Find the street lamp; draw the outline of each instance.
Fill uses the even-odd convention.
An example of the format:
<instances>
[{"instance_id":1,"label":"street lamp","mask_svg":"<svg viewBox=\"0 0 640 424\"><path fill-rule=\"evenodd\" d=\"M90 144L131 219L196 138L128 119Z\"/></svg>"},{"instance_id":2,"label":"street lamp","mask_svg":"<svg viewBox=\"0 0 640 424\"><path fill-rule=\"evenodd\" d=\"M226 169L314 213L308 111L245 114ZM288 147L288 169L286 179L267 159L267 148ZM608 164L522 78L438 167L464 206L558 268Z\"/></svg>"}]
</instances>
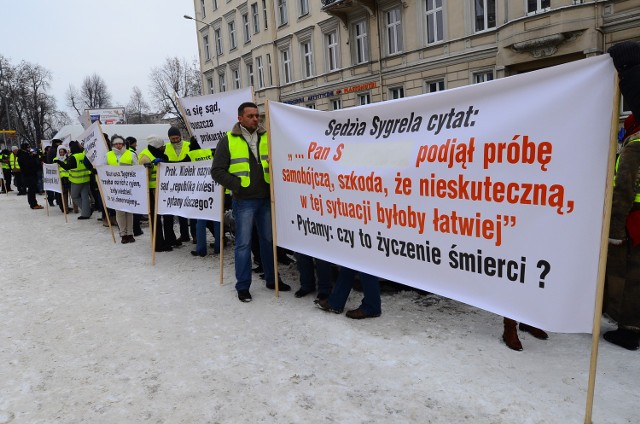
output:
<instances>
[{"instance_id":1,"label":"street lamp","mask_svg":"<svg viewBox=\"0 0 640 424\"><path fill-rule=\"evenodd\" d=\"M212 25L209 23L202 21L191 16L186 14L182 17L188 20L192 20L196 22L200 23L206 26L206 27L210 27L213 29ZM214 31L214 39L213 41L215 53L216 63L216 69L219 65L217 40L215 38L215 29Z\"/></svg>"}]
</instances>

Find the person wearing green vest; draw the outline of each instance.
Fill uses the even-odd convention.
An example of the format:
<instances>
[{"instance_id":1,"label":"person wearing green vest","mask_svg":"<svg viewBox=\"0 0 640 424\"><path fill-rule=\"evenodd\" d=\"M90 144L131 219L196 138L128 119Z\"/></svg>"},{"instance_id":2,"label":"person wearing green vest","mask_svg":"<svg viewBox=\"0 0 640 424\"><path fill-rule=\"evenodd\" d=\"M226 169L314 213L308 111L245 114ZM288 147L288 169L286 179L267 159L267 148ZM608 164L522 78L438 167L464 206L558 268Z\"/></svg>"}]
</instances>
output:
<instances>
[{"instance_id":1,"label":"person wearing green vest","mask_svg":"<svg viewBox=\"0 0 640 424\"><path fill-rule=\"evenodd\" d=\"M136 154L126 148L124 138L115 134L111 138L111 151L107 152L106 157L107 166L131 166L139 164ZM116 209L116 219L119 229L122 244L132 243L136 241L133 234L133 213Z\"/></svg>"},{"instance_id":2,"label":"person wearing green vest","mask_svg":"<svg viewBox=\"0 0 640 424\"><path fill-rule=\"evenodd\" d=\"M17 195L27 195L26 187L23 182L23 178L18 160L18 154L19 150L18 146L12 146L12 151L10 155L10 163L11 171L14 180L14 184L18 191Z\"/></svg>"},{"instance_id":3,"label":"person wearing green vest","mask_svg":"<svg viewBox=\"0 0 640 424\"><path fill-rule=\"evenodd\" d=\"M151 135L146 138L147 143L147 147L139 153L139 164L143 165L148 169L150 204L150 218L152 221L155 214L155 199L157 187L156 181L157 175L158 163L168 161L164 153L165 147L164 142L158 135ZM168 243L165 237L163 221L168 218L165 216L157 215L157 222L152 222L153 229L156 238L155 247L155 252L165 252L173 250L171 244ZM174 217L170 215L169 219L173 222Z\"/></svg>"},{"instance_id":4,"label":"person wearing green vest","mask_svg":"<svg viewBox=\"0 0 640 424\"><path fill-rule=\"evenodd\" d=\"M2 189L2 193L13 191L11 188L12 176L11 172L10 159L11 152L5 148L0 154L0 161L2 165L2 170L5 183L5 187Z\"/></svg>"},{"instance_id":5,"label":"person wearing green vest","mask_svg":"<svg viewBox=\"0 0 640 424\"><path fill-rule=\"evenodd\" d=\"M275 290L275 275L273 261L269 165L268 156L268 141L266 131L259 123L259 113L256 103L246 102L238 107L238 122L218 143L211 170L212 179L232 192L232 206L235 223L235 260L236 288L239 301L249 303L252 299L249 289L251 284L252 269L251 264L251 233L255 222L259 239L261 257L267 288ZM291 286L281 282L278 287L282 291L291 291Z\"/></svg>"},{"instance_id":6,"label":"person wearing green vest","mask_svg":"<svg viewBox=\"0 0 640 424\"><path fill-rule=\"evenodd\" d=\"M169 162L180 162L187 161L188 154L190 150L190 143L182 138L180 130L172 125L168 131L169 143L166 143L164 152L167 157ZM190 241L189 230L189 223L187 218L182 217L178 217L180 233L180 237L176 238L173 226L175 219L172 222L171 215L165 215L163 220L165 239L171 246L180 246L184 242Z\"/></svg>"},{"instance_id":7,"label":"person wearing green vest","mask_svg":"<svg viewBox=\"0 0 640 424\"><path fill-rule=\"evenodd\" d=\"M79 205L81 213L77 220L86 220L90 219L92 212L90 198L90 177L91 171L85 166L84 161L85 155L84 148L76 141L71 141L69 144L71 155L65 163L60 160L55 161L60 167L69 172L69 180L71 184L70 192L73 202Z\"/></svg>"},{"instance_id":8,"label":"person wearing green vest","mask_svg":"<svg viewBox=\"0 0 640 424\"><path fill-rule=\"evenodd\" d=\"M609 342L629 350L637 350L640 346L640 124L632 114L624 120L624 129L623 144L616 166L611 212L608 256L607 261L604 312L618 322L618 328L604 333L603 338Z\"/></svg>"},{"instance_id":9,"label":"person wearing green vest","mask_svg":"<svg viewBox=\"0 0 640 424\"><path fill-rule=\"evenodd\" d=\"M59 166L59 171L60 179L62 190L62 194L55 193L58 200L58 205L60 208L60 210L64 212L64 205L69 205L70 182L69 181L69 171L66 170ZM64 145L59 145L57 148L57 154L52 160L54 163L58 160L64 162L68 159L69 155L67 149ZM74 201L73 206L73 212L78 214L78 207Z\"/></svg>"},{"instance_id":10,"label":"person wearing green vest","mask_svg":"<svg viewBox=\"0 0 640 424\"><path fill-rule=\"evenodd\" d=\"M196 242L196 249L190 252L194 256L205 257L207 253L206 233L207 227L214 236L214 241L212 245L215 254L220 252L220 222L203 219L190 219L190 226L194 236L193 238ZM213 153L212 149L201 148L195 137L192 137L190 141L190 150L186 157L193 162L209 160L213 160Z\"/></svg>"}]
</instances>

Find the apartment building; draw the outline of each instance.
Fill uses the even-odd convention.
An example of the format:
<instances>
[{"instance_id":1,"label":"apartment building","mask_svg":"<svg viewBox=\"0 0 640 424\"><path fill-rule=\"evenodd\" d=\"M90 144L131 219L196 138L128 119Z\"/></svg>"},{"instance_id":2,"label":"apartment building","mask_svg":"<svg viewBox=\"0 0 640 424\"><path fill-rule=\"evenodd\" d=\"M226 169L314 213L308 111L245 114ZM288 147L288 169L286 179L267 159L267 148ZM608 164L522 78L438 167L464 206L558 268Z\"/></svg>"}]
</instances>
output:
<instances>
[{"instance_id":1,"label":"apartment building","mask_svg":"<svg viewBox=\"0 0 640 424\"><path fill-rule=\"evenodd\" d=\"M205 94L252 86L261 112L268 99L323 110L333 110L458 87L488 81L605 53L610 46L624 40L640 40L640 0L599 1L577 0L319 0L194 0L201 69Z\"/></svg>"}]
</instances>

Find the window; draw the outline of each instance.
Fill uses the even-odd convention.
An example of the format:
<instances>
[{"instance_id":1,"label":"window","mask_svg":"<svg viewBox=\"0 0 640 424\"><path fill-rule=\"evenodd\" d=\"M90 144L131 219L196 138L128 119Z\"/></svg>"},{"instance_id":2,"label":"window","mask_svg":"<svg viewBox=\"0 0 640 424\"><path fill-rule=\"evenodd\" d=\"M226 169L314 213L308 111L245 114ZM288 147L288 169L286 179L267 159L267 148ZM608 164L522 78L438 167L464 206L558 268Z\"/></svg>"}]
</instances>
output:
<instances>
[{"instance_id":1,"label":"window","mask_svg":"<svg viewBox=\"0 0 640 424\"><path fill-rule=\"evenodd\" d=\"M387 42L387 54L392 55L402 52L402 32L401 21L400 8L395 8L385 12L385 23Z\"/></svg>"},{"instance_id":2,"label":"window","mask_svg":"<svg viewBox=\"0 0 640 424\"><path fill-rule=\"evenodd\" d=\"M490 28L494 28L496 25L496 4L495 0L475 0L474 4L475 10L475 32L483 31Z\"/></svg>"},{"instance_id":3,"label":"window","mask_svg":"<svg viewBox=\"0 0 640 424\"><path fill-rule=\"evenodd\" d=\"M331 102L332 110L337 110L342 109L341 104L341 100L339 99L331 99L330 104Z\"/></svg>"},{"instance_id":4,"label":"window","mask_svg":"<svg viewBox=\"0 0 640 424\"><path fill-rule=\"evenodd\" d=\"M289 48L280 52L281 56L282 68L282 83L287 84L292 82L291 65L291 58Z\"/></svg>"},{"instance_id":5,"label":"window","mask_svg":"<svg viewBox=\"0 0 640 424\"><path fill-rule=\"evenodd\" d=\"M258 8L258 4L254 2L251 6L251 13L253 21L253 33L256 34L260 32L259 13Z\"/></svg>"},{"instance_id":6,"label":"window","mask_svg":"<svg viewBox=\"0 0 640 424\"><path fill-rule=\"evenodd\" d=\"M219 74L219 88L220 92L225 92L226 90L226 85L225 74L223 73L221 74Z\"/></svg>"},{"instance_id":7,"label":"window","mask_svg":"<svg viewBox=\"0 0 640 424\"><path fill-rule=\"evenodd\" d=\"M363 105L370 104L371 102L371 98L369 93L364 93L366 94L362 94L358 95L358 103L359 105Z\"/></svg>"},{"instance_id":8,"label":"window","mask_svg":"<svg viewBox=\"0 0 640 424\"><path fill-rule=\"evenodd\" d=\"M214 85L213 78L207 78L207 83L209 94L213 94L214 92Z\"/></svg>"},{"instance_id":9,"label":"window","mask_svg":"<svg viewBox=\"0 0 640 424\"><path fill-rule=\"evenodd\" d=\"M233 82L233 88L235 89L239 89L241 86L240 76L240 72L239 69L234 69L232 70Z\"/></svg>"},{"instance_id":10,"label":"window","mask_svg":"<svg viewBox=\"0 0 640 424\"><path fill-rule=\"evenodd\" d=\"M230 42L230 50L236 49L237 45L236 34L235 21L232 21L228 23L229 36Z\"/></svg>"},{"instance_id":11,"label":"window","mask_svg":"<svg viewBox=\"0 0 640 424\"><path fill-rule=\"evenodd\" d=\"M278 26L282 26L288 23L287 6L286 0L276 0L277 8L277 22Z\"/></svg>"},{"instance_id":12,"label":"window","mask_svg":"<svg viewBox=\"0 0 640 424\"><path fill-rule=\"evenodd\" d=\"M393 88L390 88L389 93L390 100L391 99L396 99L403 98L404 96L404 88L402 87L397 87Z\"/></svg>"},{"instance_id":13,"label":"window","mask_svg":"<svg viewBox=\"0 0 640 424\"><path fill-rule=\"evenodd\" d=\"M314 109L315 111L316 107L315 103L307 103L309 104L305 104L305 107L310 109Z\"/></svg>"},{"instance_id":14,"label":"window","mask_svg":"<svg viewBox=\"0 0 640 424\"><path fill-rule=\"evenodd\" d=\"M266 54L268 70L269 81L268 82L270 86L273 85L273 80L272 65L271 54Z\"/></svg>"},{"instance_id":15,"label":"window","mask_svg":"<svg viewBox=\"0 0 640 424\"><path fill-rule=\"evenodd\" d=\"M473 83L475 84L493 80L494 78L493 71L491 70L489 71L484 71L473 73Z\"/></svg>"},{"instance_id":16,"label":"window","mask_svg":"<svg viewBox=\"0 0 640 424\"><path fill-rule=\"evenodd\" d=\"M221 29L219 28L214 30L214 34L216 46L216 52L217 56L222 55L223 51L222 38Z\"/></svg>"},{"instance_id":17,"label":"window","mask_svg":"<svg viewBox=\"0 0 640 424\"><path fill-rule=\"evenodd\" d=\"M249 87L253 87L254 85L254 76L253 65L252 63L248 63L246 64L247 78L247 82Z\"/></svg>"},{"instance_id":18,"label":"window","mask_svg":"<svg viewBox=\"0 0 640 424\"><path fill-rule=\"evenodd\" d=\"M367 27L365 20L358 22L354 23L352 27L352 31L354 39L355 59L356 64L366 63L369 59Z\"/></svg>"},{"instance_id":19,"label":"window","mask_svg":"<svg viewBox=\"0 0 640 424\"><path fill-rule=\"evenodd\" d=\"M263 18L264 21L264 25L265 31L268 27L268 18L267 20L268 15L266 3L266 0L262 0Z\"/></svg>"},{"instance_id":20,"label":"window","mask_svg":"<svg viewBox=\"0 0 640 424\"><path fill-rule=\"evenodd\" d=\"M306 78L312 77L314 73L313 55L311 42L310 40L305 42L301 43L301 47L303 60L303 76Z\"/></svg>"},{"instance_id":21,"label":"window","mask_svg":"<svg viewBox=\"0 0 640 424\"><path fill-rule=\"evenodd\" d=\"M530 14L538 13L543 12L549 9L550 7L550 0L527 0L527 13Z\"/></svg>"},{"instance_id":22,"label":"window","mask_svg":"<svg viewBox=\"0 0 640 424\"><path fill-rule=\"evenodd\" d=\"M204 18L206 17L205 2L205 0L201 0L200 2L201 8L201 17Z\"/></svg>"},{"instance_id":23,"label":"window","mask_svg":"<svg viewBox=\"0 0 640 424\"><path fill-rule=\"evenodd\" d=\"M425 12L426 28L426 39L428 45L443 40L443 0L426 0L425 4L426 8Z\"/></svg>"},{"instance_id":24,"label":"window","mask_svg":"<svg viewBox=\"0 0 640 424\"><path fill-rule=\"evenodd\" d=\"M202 37L203 41L203 47L204 51L205 61L210 61L211 59L209 43L209 39L208 35L205 35Z\"/></svg>"},{"instance_id":25,"label":"window","mask_svg":"<svg viewBox=\"0 0 640 424\"><path fill-rule=\"evenodd\" d=\"M218 8L218 4L217 0L212 0L213 10L217 10Z\"/></svg>"},{"instance_id":26,"label":"window","mask_svg":"<svg viewBox=\"0 0 640 424\"><path fill-rule=\"evenodd\" d=\"M339 68L338 58L338 43L337 30L335 30L326 34L325 33L325 37L327 60L326 62L328 71L332 71Z\"/></svg>"},{"instance_id":27,"label":"window","mask_svg":"<svg viewBox=\"0 0 640 424\"><path fill-rule=\"evenodd\" d=\"M445 90L445 86L444 81L445 80L442 79L438 80L426 81L426 87L425 92L428 93L436 92Z\"/></svg>"},{"instance_id":28,"label":"window","mask_svg":"<svg viewBox=\"0 0 640 424\"><path fill-rule=\"evenodd\" d=\"M250 41L251 37L251 28L250 26L249 15L246 13L242 15L243 31L244 43L246 43Z\"/></svg>"},{"instance_id":29,"label":"window","mask_svg":"<svg viewBox=\"0 0 640 424\"><path fill-rule=\"evenodd\" d=\"M258 88L264 88L265 84L264 75L263 63L261 55L260 57L256 57L256 63L258 75Z\"/></svg>"},{"instance_id":30,"label":"window","mask_svg":"<svg viewBox=\"0 0 640 424\"><path fill-rule=\"evenodd\" d=\"M309 7L308 0L298 0L299 14L299 16L303 16L308 14L309 12Z\"/></svg>"}]
</instances>

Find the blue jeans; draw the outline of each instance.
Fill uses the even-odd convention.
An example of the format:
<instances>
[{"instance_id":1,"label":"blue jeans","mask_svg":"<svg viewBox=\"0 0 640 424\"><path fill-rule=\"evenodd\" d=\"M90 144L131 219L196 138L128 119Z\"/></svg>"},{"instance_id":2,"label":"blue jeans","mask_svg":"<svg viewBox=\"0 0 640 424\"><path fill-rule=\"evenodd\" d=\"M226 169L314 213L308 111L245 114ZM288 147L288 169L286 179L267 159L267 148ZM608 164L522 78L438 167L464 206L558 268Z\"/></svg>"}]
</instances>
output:
<instances>
[{"instance_id":1,"label":"blue jeans","mask_svg":"<svg viewBox=\"0 0 640 424\"><path fill-rule=\"evenodd\" d=\"M331 263L323 260L319 259L300 253L295 254L297 266L300 276L300 281L301 289L312 291L316 291L316 275L317 277L317 284L318 294L330 294L332 289L331 278ZM315 269L315 276L314 273L314 267Z\"/></svg>"},{"instance_id":2,"label":"blue jeans","mask_svg":"<svg viewBox=\"0 0 640 424\"><path fill-rule=\"evenodd\" d=\"M190 221L195 223L195 238L197 242L196 247L196 252L201 255L206 255L207 251L206 234L207 227L211 231L214 237L214 252L219 254L220 248L220 223L218 222L200 219L191 219Z\"/></svg>"},{"instance_id":3,"label":"blue jeans","mask_svg":"<svg viewBox=\"0 0 640 424\"><path fill-rule=\"evenodd\" d=\"M251 235L254 222L256 223L259 241L261 260L265 275L265 279L268 284L274 284L275 280L273 264L273 257L270 199L233 199L233 215L235 222L236 233L235 242L235 256L236 290L248 290L251 284L252 267L251 262Z\"/></svg>"},{"instance_id":4,"label":"blue jeans","mask_svg":"<svg viewBox=\"0 0 640 424\"><path fill-rule=\"evenodd\" d=\"M377 315L381 314L381 308L380 287L378 277L362 272L360 272L360 279L362 286L364 297L360 306L366 313L373 315ZM352 288L356 271L346 267L340 267L335 286L328 300L329 305L336 310L342 311L344 308L349 295Z\"/></svg>"}]
</instances>

